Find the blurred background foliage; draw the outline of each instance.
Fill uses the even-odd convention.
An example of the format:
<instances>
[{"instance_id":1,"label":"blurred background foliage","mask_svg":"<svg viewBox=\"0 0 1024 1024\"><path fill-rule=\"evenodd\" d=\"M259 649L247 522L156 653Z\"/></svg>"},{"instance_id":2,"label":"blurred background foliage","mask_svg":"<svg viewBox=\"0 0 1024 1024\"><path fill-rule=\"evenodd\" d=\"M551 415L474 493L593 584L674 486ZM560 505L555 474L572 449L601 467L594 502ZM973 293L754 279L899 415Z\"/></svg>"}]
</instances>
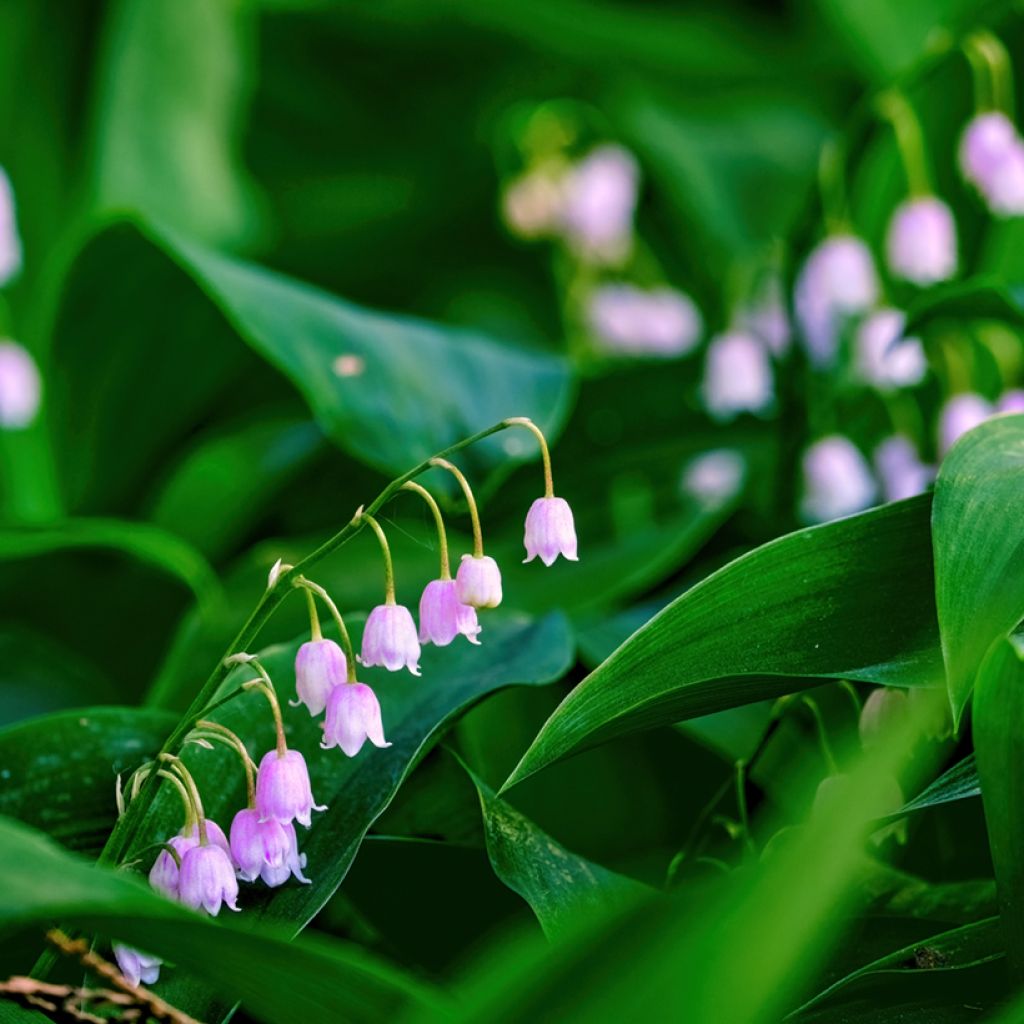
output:
<instances>
[{"instance_id":1,"label":"blurred background foliage","mask_svg":"<svg viewBox=\"0 0 1024 1024\"><path fill-rule=\"evenodd\" d=\"M584 111L589 141L618 141L642 168L637 228L669 283L693 295L710 334L724 329L758 269L781 253L786 279L821 231L816 179L822 142L839 133L846 139L852 220L877 253L904 184L892 133L869 112L875 90L900 82L922 119L938 192L956 208L964 266L1017 285L1024 279L1021 220L992 223L955 172L956 139L972 112L970 67L954 50L964 30L988 23L1015 54L1024 34L1014 3L955 0L796 0L667 3L600 0L384 0L371 4L335 0L6 0L0 4L0 158L15 192L25 268L0 301L0 329L33 352L46 380L43 415L29 430L0 434L0 716L11 750L31 751L15 729L36 714L102 705L146 705L147 750L188 703L258 598L274 560L295 561L336 530L391 477L446 444L507 415L533 415L553 436L558 490L575 508L583 561L542 572L519 564L523 512L540 488L532 448L491 441L465 460L482 497L487 545L503 565L510 618L565 611L569 669L538 685L463 698L445 749L409 748L410 778L373 826L344 882L312 927L357 941L428 979L449 978L507 923L536 930L528 906L504 886L494 815L519 813L493 796L560 699L654 612L734 557L797 527L798 453L823 419L873 439L884 413L874 396L809 397L780 381L780 417L716 423L700 407L695 361L598 361L579 356L568 336L557 255L513 237L501 221L501 188L522 170L523 121L549 103ZM724 785L730 796L693 876L708 914L718 913L717 864L730 848L732 770L761 746L750 789L751 809L770 822L804 815L809 796L794 766L829 769L819 730L832 734L841 765L852 764L858 718L846 691L824 684L772 726L769 702L617 740L555 765L515 791L514 804L543 838L633 882L662 887ZM874 866L857 878L879 898L830 963L808 964L786 997L814 993L876 959L996 913L980 802L960 799L922 809L897 869ZM799 1020L965 1020L949 1008L1004 995L988 943L981 953L955 935L942 956L953 968L923 996L897 971L869 973L835 1013L809 1007ZM942 320L924 337L935 364L951 329L967 348L974 387L990 397L1020 381L1019 324L995 327L996 343L975 346ZM388 508L401 600L413 606L437 559L427 513L409 501ZM320 566L318 577L346 612L366 611L380 599L381 567L372 539L364 535ZM113 815L114 769L92 779L89 825L73 834L30 818L74 848L95 852ZM725 447L741 454L739 477L711 499L699 499L682 483L694 458ZM778 913L770 868L743 881L753 895L737 928ZM286 604L262 639L289 643L306 627L300 602ZM28 969L37 949L14 938L3 945L3 973ZM628 919L641 949L655 948L676 926ZM472 1011L491 1021L535 1012L526 999L502 1018L493 991ZM448 494L453 548L467 546L466 510ZM733 960L761 961L755 928ZM813 833L801 851L828 857L827 835ZM930 380L918 395L930 416L941 398ZM814 875L808 892L831 893L839 883ZM710 929L679 946L697 957Z\"/></svg>"}]
</instances>

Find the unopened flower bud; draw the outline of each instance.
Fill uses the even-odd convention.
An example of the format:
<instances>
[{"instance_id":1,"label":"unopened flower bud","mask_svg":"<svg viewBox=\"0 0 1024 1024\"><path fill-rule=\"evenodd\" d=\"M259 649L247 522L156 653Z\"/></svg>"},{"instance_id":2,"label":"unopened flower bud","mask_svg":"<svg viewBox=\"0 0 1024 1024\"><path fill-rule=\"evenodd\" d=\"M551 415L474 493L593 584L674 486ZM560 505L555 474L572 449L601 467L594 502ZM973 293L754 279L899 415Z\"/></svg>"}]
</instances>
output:
<instances>
[{"instance_id":1,"label":"unopened flower bud","mask_svg":"<svg viewBox=\"0 0 1024 1024\"><path fill-rule=\"evenodd\" d=\"M761 413L771 405L774 399L773 375L768 352L759 340L747 333L735 331L720 335L712 340L707 352L703 385L704 404L712 418L727 422L743 412Z\"/></svg>"},{"instance_id":2,"label":"unopened flower bud","mask_svg":"<svg viewBox=\"0 0 1024 1024\"><path fill-rule=\"evenodd\" d=\"M861 511L869 506L875 500L877 489L866 459L850 440L840 435L833 435L817 442L805 452L803 462L805 492L802 508L803 515L809 522L825 522Z\"/></svg>"},{"instance_id":3,"label":"unopened flower bud","mask_svg":"<svg viewBox=\"0 0 1024 1024\"><path fill-rule=\"evenodd\" d=\"M309 883L302 873L306 860L298 854L294 826L269 819L261 822L259 812L253 808L247 808L238 812L232 822L230 839L232 854L238 869L238 876L245 881L251 882L259 878L272 887L282 884L293 874L300 882Z\"/></svg>"},{"instance_id":4,"label":"unopened flower bud","mask_svg":"<svg viewBox=\"0 0 1024 1024\"><path fill-rule=\"evenodd\" d=\"M879 745L888 733L901 727L908 718L910 711L907 690L895 687L879 686L870 693L862 708L858 724L858 729L862 745L867 748Z\"/></svg>"},{"instance_id":5,"label":"unopened flower bud","mask_svg":"<svg viewBox=\"0 0 1024 1024\"><path fill-rule=\"evenodd\" d=\"M467 554L462 556L456 577L456 596L460 603L476 608L495 608L502 602L502 585L500 569L494 559L486 555L478 557Z\"/></svg>"},{"instance_id":6,"label":"unopened flower bud","mask_svg":"<svg viewBox=\"0 0 1024 1024\"><path fill-rule=\"evenodd\" d=\"M939 425L939 444L940 454L945 455L960 437L986 420L994 413L990 403L980 395L968 392L953 396L945 403L940 414Z\"/></svg>"},{"instance_id":7,"label":"unopened flower bud","mask_svg":"<svg viewBox=\"0 0 1024 1024\"><path fill-rule=\"evenodd\" d=\"M904 313L896 309L882 308L874 312L862 322L857 331L856 368L861 380L882 390L898 389L920 383L927 371L927 360L921 340L915 337L905 338L903 334L906 318Z\"/></svg>"},{"instance_id":8,"label":"unopened flower bud","mask_svg":"<svg viewBox=\"0 0 1024 1024\"><path fill-rule=\"evenodd\" d=\"M268 751L261 760L257 775L255 802L261 820L275 820L282 824L287 824L297 819L304 827L310 827L312 810L325 811L327 805L316 805L312 793L308 771L303 755L297 750L289 749L282 756L275 750Z\"/></svg>"},{"instance_id":9,"label":"unopened flower bud","mask_svg":"<svg viewBox=\"0 0 1024 1024\"><path fill-rule=\"evenodd\" d=\"M378 748L388 748L392 744L385 740L380 706L376 696L369 686L359 682L342 684L333 691L328 703L321 748L328 749L338 745L348 757L354 757L360 750L367 739Z\"/></svg>"},{"instance_id":10,"label":"unopened flower bud","mask_svg":"<svg viewBox=\"0 0 1024 1024\"><path fill-rule=\"evenodd\" d=\"M944 202L932 195L907 200L895 210L889 225L886 243L888 264L893 274L921 286L928 286L948 279L956 273L958 262L956 228L951 210Z\"/></svg>"},{"instance_id":11,"label":"unopened flower bud","mask_svg":"<svg viewBox=\"0 0 1024 1024\"><path fill-rule=\"evenodd\" d=\"M225 903L231 910L237 911L238 884L231 858L218 844L195 845L182 856L179 884L179 900L185 905L195 910L203 909L212 916L216 916Z\"/></svg>"},{"instance_id":12,"label":"unopened flower bud","mask_svg":"<svg viewBox=\"0 0 1024 1024\"><path fill-rule=\"evenodd\" d=\"M550 566L560 554L569 561L578 561L577 540L571 508L564 499L556 497L542 497L535 500L528 511L525 524L524 544L527 555L523 562L528 562L539 556L546 566Z\"/></svg>"},{"instance_id":13,"label":"unopened flower bud","mask_svg":"<svg viewBox=\"0 0 1024 1024\"><path fill-rule=\"evenodd\" d=\"M128 946L114 942L112 948L115 959L121 972L125 979L131 986L136 987L141 983L148 985L156 983L159 979L160 968L163 962L160 958L147 954Z\"/></svg>"},{"instance_id":14,"label":"unopened flower bud","mask_svg":"<svg viewBox=\"0 0 1024 1024\"><path fill-rule=\"evenodd\" d=\"M361 660L364 666L383 666L390 671L397 671L405 667L414 675L420 675L419 662L421 650L414 621L410 612L405 606L396 604L384 604L375 607L368 617L362 637Z\"/></svg>"},{"instance_id":15,"label":"unopened flower bud","mask_svg":"<svg viewBox=\"0 0 1024 1024\"><path fill-rule=\"evenodd\" d=\"M347 674L347 659L340 646L331 639L320 639L306 642L300 646L295 660L297 703L304 703L312 716L318 715L325 709L329 695L333 687L345 681Z\"/></svg>"},{"instance_id":16,"label":"unopened flower bud","mask_svg":"<svg viewBox=\"0 0 1024 1024\"><path fill-rule=\"evenodd\" d=\"M13 341L0 341L0 427L13 430L24 429L32 423L36 416L41 402L42 384L39 372L33 358L25 348Z\"/></svg>"},{"instance_id":17,"label":"unopened flower bud","mask_svg":"<svg viewBox=\"0 0 1024 1024\"><path fill-rule=\"evenodd\" d=\"M505 222L514 233L524 238L535 238L553 234L561 222L565 188L559 175L547 170L539 169L528 172L509 183L503 194L502 205Z\"/></svg>"}]
</instances>

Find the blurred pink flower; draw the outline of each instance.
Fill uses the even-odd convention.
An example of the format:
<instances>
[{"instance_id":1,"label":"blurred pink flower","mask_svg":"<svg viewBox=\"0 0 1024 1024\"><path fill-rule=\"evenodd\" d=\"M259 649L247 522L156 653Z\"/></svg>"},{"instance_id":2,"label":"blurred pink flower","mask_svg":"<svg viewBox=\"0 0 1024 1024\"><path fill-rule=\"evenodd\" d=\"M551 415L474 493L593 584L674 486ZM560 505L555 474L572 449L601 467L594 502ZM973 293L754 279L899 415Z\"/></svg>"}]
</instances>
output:
<instances>
[{"instance_id":1,"label":"blurred pink flower","mask_svg":"<svg viewBox=\"0 0 1024 1024\"><path fill-rule=\"evenodd\" d=\"M727 421L744 412L761 413L771 405L774 399L773 373L768 351L756 337L741 331L731 331L713 339L707 351L703 384L703 396L705 407L713 419Z\"/></svg>"},{"instance_id":2,"label":"blurred pink flower","mask_svg":"<svg viewBox=\"0 0 1024 1024\"><path fill-rule=\"evenodd\" d=\"M870 506L877 498L877 486L868 463L857 447L846 436L832 435L816 442L803 454L804 494L802 513L805 519L811 522L823 522L853 514Z\"/></svg>"},{"instance_id":3,"label":"blurred pink flower","mask_svg":"<svg viewBox=\"0 0 1024 1024\"><path fill-rule=\"evenodd\" d=\"M0 427L11 429L22 429L30 425L36 416L41 402L42 384L39 372L32 357L25 348L13 341L0 341Z\"/></svg>"},{"instance_id":4,"label":"blurred pink flower","mask_svg":"<svg viewBox=\"0 0 1024 1024\"><path fill-rule=\"evenodd\" d=\"M568 243L581 257L600 263L622 261L632 247L633 219L638 196L639 172L636 160L626 149L615 145L604 145L593 150L568 172L564 180L561 214L562 228Z\"/></svg>"},{"instance_id":5,"label":"blurred pink flower","mask_svg":"<svg viewBox=\"0 0 1024 1024\"><path fill-rule=\"evenodd\" d=\"M855 364L860 379L882 390L896 389L917 384L924 378L928 365L922 342L916 337L904 338L903 331L906 320L904 312L889 308L882 308L875 311L862 322L857 330Z\"/></svg>"},{"instance_id":6,"label":"blurred pink flower","mask_svg":"<svg viewBox=\"0 0 1024 1024\"><path fill-rule=\"evenodd\" d=\"M956 228L951 210L943 201L932 195L907 200L896 208L890 221L886 242L887 259L891 272L896 276L921 286L931 285L948 279L956 273L958 262Z\"/></svg>"},{"instance_id":7,"label":"blurred pink flower","mask_svg":"<svg viewBox=\"0 0 1024 1024\"><path fill-rule=\"evenodd\" d=\"M668 288L645 290L626 284L606 284L595 289L588 300L587 322L603 350L614 354L670 356L682 355L692 350L700 339L702 321L698 308L687 295Z\"/></svg>"}]
</instances>

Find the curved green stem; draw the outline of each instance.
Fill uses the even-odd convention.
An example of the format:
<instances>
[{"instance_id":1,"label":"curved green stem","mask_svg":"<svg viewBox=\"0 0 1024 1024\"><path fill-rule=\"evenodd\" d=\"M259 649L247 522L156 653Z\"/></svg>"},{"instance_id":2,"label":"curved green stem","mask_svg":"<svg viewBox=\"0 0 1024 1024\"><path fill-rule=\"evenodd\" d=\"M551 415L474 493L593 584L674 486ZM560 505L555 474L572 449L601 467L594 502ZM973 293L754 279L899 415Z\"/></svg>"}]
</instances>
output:
<instances>
[{"instance_id":1,"label":"curved green stem","mask_svg":"<svg viewBox=\"0 0 1024 1024\"><path fill-rule=\"evenodd\" d=\"M845 151L840 139L832 138L825 141L820 150L818 166L818 182L823 214L828 233L835 234L844 233L849 230L848 206L846 193L845 172Z\"/></svg>"},{"instance_id":2,"label":"curved green stem","mask_svg":"<svg viewBox=\"0 0 1024 1024\"><path fill-rule=\"evenodd\" d=\"M931 187L923 136L919 120L910 104L902 93L894 89L881 94L877 100L879 113L889 121L893 129L908 183L910 194L917 197L931 194Z\"/></svg>"},{"instance_id":3,"label":"curved green stem","mask_svg":"<svg viewBox=\"0 0 1024 1024\"><path fill-rule=\"evenodd\" d=\"M322 639L322 634L314 596L310 589L305 589L310 620L311 634L312 641L318 641Z\"/></svg>"},{"instance_id":4,"label":"curved green stem","mask_svg":"<svg viewBox=\"0 0 1024 1024\"><path fill-rule=\"evenodd\" d=\"M531 431L537 439L540 446L543 462L543 467L545 482L545 497L550 498L554 496L552 471L550 454L545 435L533 421L526 417L517 417L506 419L505 423L510 426L521 426Z\"/></svg>"},{"instance_id":5,"label":"curved green stem","mask_svg":"<svg viewBox=\"0 0 1024 1024\"><path fill-rule=\"evenodd\" d=\"M164 753L176 750L196 721L208 714L212 709L237 695L237 691L219 700L214 699L219 688L233 667L225 658L233 652L250 648L262 629L292 588L292 583L354 537L364 526L362 507L349 523L298 563L280 572L273 585L266 590L195 698L178 725L169 735L162 748ZM128 850L155 795L155 783L151 777L139 795L115 826L100 856L100 863L117 863ZM431 468L432 460L426 459L389 483L365 509L365 513L374 514L408 481ZM437 453L436 457L451 455L483 439L508 428L503 420L462 440Z\"/></svg>"},{"instance_id":6,"label":"curved green stem","mask_svg":"<svg viewBox=\"0 0 1024 1024\"><path fill-rule=\"evenodd\" d=\"M340 612L332 598L323 587L304 577L300 577L293 582L294 586L305 588L310 593L316 594L327 606L337 626L346 658L347 664L348 681L355 682L355 655L350 636Z\"/></svg>"},{"instance_id":7,"label":"curved green stem","mask_svg":"<svg viewBox=\"0 0 1024 1024\"><path fill-rule=\"evenodd\" d=\"M446 532L441 511L436 501L427 489L414 481L407 481L403 486L404 490L413 491L422 497L432 512L436 525L440 554L440 579L445 580L451 579L449 556Z\"/></svg>"},{"instance_id":8,"label":"curved green stem","mask_svg":"<svg viewBox=\"0 0 1024 1024\"><path fill-rule=\"evenodd\" d=\"M963 44L963 50L971 65L974 80L976 107L977 111L998 110L1012 118L1014 97L1012 63L1002 42L992 33L986 30L980 30L969 35Z\"/></svg>"},{"instance_id":9,"label":"curved green stem","mask_svg":"<svg viewBox=\"0 0 1024 1024\"><path fill-rule=\"evenodd\" d=\"M247 791L247 807L251 809L255 806L255 766L242 739L230 729L218 723L204 719L197 722L198 730L195 734L208 739L217 740L235 751L238 755L245 771Z\"/></svg>"},{"instance_id":10,"label":"curved green stem","mask_svg":"<svg viewBox=\"0 0 1024 1024\"><path fill-rule=\"evenodd\" d=\"M385 571L385 603L389 605L395 605L395 590L393 564L389 544L382 528L375 518L365 513L361 516L370 526L376 535L381 548Z\"/></svg>"},{"instance_id":11,"label":"curved green stem","mask_svg":"<svg viewBox=\"0 0 1024 1024\"><path fill-rule=\"evenodd\" d=\"M817 702L805 695L801 701L811 712L815 720L817 730L822 753L830 774L834 775L839 773L838 763L835 758L829 741L823 716Z\"/></svg>"},{"instance_id":12,"label":"curved green stem","mask_svg":"<svg viewBox=\"0 0 1024 1024\"><path fill-rule=\"evenodd\" d=\"M287 747L281 710L274 686L267 672L259 662L253 659L250 663L262 678L241 684L244 690L258 689L262 692L270 705L274 719L276 734L276 750L278 758L283 758L287 752Z\"/></svg>"},{"instance_id":13,"label":"curved green stem","mask_svg":"<svg viewBox=\"0 0 1024 1024\"><path fill-rule=\"evenodd\" d=\"M429 461L430 465L447 470L453 475L461 487L468 506L471 519L474 541L473 555L477 558L483 557L484 552L481 527L477 505L472 490L468 481L461 471L454 464L443 458L437 457ZM509 421L505 420L501 426L509 426Z\"/></svg>"},{"instance_id":14,"label":"curved green stem","mask_svg":"<svg viewBox=\"0 0 1024 1024\"><path fill-rule=\"evenodd\" d=\"M199 843L202 847L208 844L206 821L200 794L195 780L181 759L175 755L168 753L163 753L158 756L160 760L170 765L173 772L177 774L187 790L192 802L199 833Z\"/></svg>"}]
</instances>

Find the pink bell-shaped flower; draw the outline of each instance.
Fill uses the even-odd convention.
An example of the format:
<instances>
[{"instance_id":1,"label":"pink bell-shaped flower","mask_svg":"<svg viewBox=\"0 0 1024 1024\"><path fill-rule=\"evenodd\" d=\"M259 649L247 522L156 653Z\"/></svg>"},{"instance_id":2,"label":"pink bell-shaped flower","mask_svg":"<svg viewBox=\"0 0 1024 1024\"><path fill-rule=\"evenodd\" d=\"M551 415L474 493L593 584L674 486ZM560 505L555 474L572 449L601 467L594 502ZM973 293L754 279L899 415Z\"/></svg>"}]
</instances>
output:
<instances>
[{"instance_id":1,"label":"pink bell-shaped flower","mask_svg":"<svg viewBox=\"0 0 1024 1024\"><path fill-rule=\"evenodd\" d=\"M136 988L141 982L150 985L158 981L162 960L128 946L115 942L111 944L115 959L122 974L129 984Z\"/></svg>"},{"instance_id":2,"label":"pink bell-shaped flower","mask_svg":"<svg viewBox=\"0 0 1024 1024\"><path fill-rule=\"evenodd\" d=\"M380 706L377 697L368 685L356 682L347 682L333 690L328 703L321 748L329 749L338 745L348 757L354 757L360 750L367 739L378 748L388 748L392 744L385 740Z\"/></svg>"},{"instance_id":3,"label":"pink bell-shaped flower","mask_svg":"<svg viewBox=\"0 0 1024 1024\"><path fill-rule=\"evenodd\" d=\"M976 116L969 122L962 135L959 150L959 159L962 175L983 193L987 193L993 179L1003 161L1018 142L1018 136L1015 126L1005 114L995 111L989 111Z\"/></svg>"},{"instance_id":4,"label":"pink bell-shaped flower","mask_svg":"<svg viewBox=\"0 0 1024 1024\"><path fill-rule=\"evenodd\" d=\"M216 916L225 903L231 910L237 911L238 884L231 858L219 845L210 844L199 845L190 848L182 858L179 881L179 901L194 910L204 909L211 916Z\"/></svg>"},{"instance_id":5,"label":"pink bell-shaped flower","mask_svg":"<svg viewBox=\"0 0 1024 1024\"><path fill-rule=\"evenodd\" d=\"M40 407L42 388L40 373L30 353L15 341L0 341L0 427L11 430L18 430L28 427L34 420Z\"/></svg>"},{"instance_id":6,"label":"pink bell-shaped flower","mask_svg":"<svg viewBox=\"0 0 1024 1024\"><path fill-rule=\"evenodd\" d=\"M563 498L553 497L540 497L533 502L526 516L524 541L527 557L523 562L528 562L539 556L546 566L550 566L559 555L571 561L578 561L577 540L571 508Z\"/></svg>"},{"instance_id":7,"label":"pink bell-shaped flower","mask_svg":"<svg viewBox=\"0 0 1024 1024\"><path fill-rule=\"evenodd\" d=\"M362 638L361 661L364 666L382 666L391 671L397 671L405 667L414 675L420 675L419 662L421 650L413 617L406 606L392 603L385 603L374 608L367 619Z\"/></svg>"},{"instance_id":8,"label":"pink bell-shaped flower","mask_svg":"<svg viewBox=\"0 0 1024 1024\"><path fill-rule=\"evenodd\" d=\"M890 502L902 500L924 492L936 474L934 469L921 461L913 443L904 435L895 435L880 443L874 454L874 463L880 479L884 500Z\"/></svg>"},{"instance_id":9,"label":"pink bell-shaped flower","mask_svg":"<svg viewBox=\"0 0 1024 1024\"><path fill-rule=\"evenodd\" d=\"M295 819L308 828L311 824L311 811L326 811L326 805L316 805L312 793L308 770L303 756L298 750L290 749L280 755L276 749L267 752L262 758L258 769L255 796L255 804L261 821L274 820L282 824L289 824Z\"/></svg>"},{"instance_id":10,"label":"pink bell-shaped flower","mask_svg":"<svg viewBox=\"0 0 1024 1024\"><path fill-rule=\"evenodd\" d=\"M633 218L638 192L639 176L637 163L631 154L620 146L606 145L594 149L568 173L563 183L561 214L563 231L569 244L584 258L600 262L617 262L628 253L632 242Z\"/></svg>"},{"instance_id":11,"label":"pink bell-shaped flower","mask_svg":"<svg viewBox=\"0 0 1024 1024\"><path fill-rule=\"evenodd\" d=\"M492 557L484 555L478 557L466 553L462 557L456 576L456 596L460 603L476 608L494 608L501 604L503 595L500 569Z\"/></svg>"},{"instance_id":12,"label":"pink bell-shaped flower","mask_svg":"<svg viewBox=\"0 0 1024 1024\"><path fill-rule=\"evenodd\" d=\"M943 201L933 196L924 196L907 200L894 211L887 231L886 250L889 267L894 275L921 286L927 286L949 279L956 273L958 261L956 227L951 210Z\"/></svg>"},{"instance_id":13,"label":"pink bell-shaped flower","mask_svg":"<svg viewBox=\"0 0 1024 1024\"><path fill-rule=\"evenodd\" d=\"M757 414L767 409L774 402L774 383L769 353L759 339L744 331L731 331L714 338L707 351L702 392L706 409L713 419L724 422L746 412Z\"/></svg>"},{"instance_id":14,"label":"pink bell-shaped flower","mask_svg":"<svg viewBox=\"0 0 1024 1024\"><path fill-rule=\"evenodd\" d=\"M317 639L302 644L297 653L295 661L297 702L292 702L292 706L304 703L312 716L318 715L325 709L329 695L334 686L345 681L347 674L347 659L341 647L331 639Z\"/></svg>"},{"instance_id":15,"label":"pink bell-shaped flower","mask_svg":"<svg viewBox=\"0 0 1024 1024\"><path fill-rule=\"evenodd\" d=\"M449 578L433 580L426 585L421 598L419 608L419 638L421 643L432 643L438 646L448 645L460 634L465 635L470 642L478 644L477 636L481 631L475 607L460 602L457 593L457 585L455 580Z\"/></svg>"},{"instance_id":16,"label":"pink bell-shaped flower","mask_svg":"<svg viewBox=\"0 0 1024 1024\"><path fill-rule=\"evenodd\" d=\"M968 392L955 395L948 399L941 411L939 421L939 450L941 455L945 455L960 437L989 418L994 412L992 405L982 396L975 393Z\"/></svg>"},{"instance_id":17,"label":"pink bell-shaped flower","mask_svg":"<svg viewBox=\"0 0 1024 1024\"><path fill-rule=\"evenodd\" d=\"M906 338L903 334L906 318L903 312L890 308L882 308L875 311L862 322L857 331L855 361L857 373L864 382L882 390L898 389L920 383L927 371L928 363L922 343L917 337Z\"/></svg>"},{"instance_id":18,"label":"pink bell-shaped flower","mask_svg":"<svg viewBox=\"0 0 1024 1024\"><path fill-rule=\"evenodd\" d=\"M165 849L158 854L150 871L149 880L152 887L171 899L179 899L179 868L172 855ZM193 824L190 830L170 838L167 842L177 853L180 861L188 850L199 844L199 830L197 824ZM229 842L220 826L209 818L205 821L208 842L218 846L230 857L231 853Z\"/></svg>"},{"instance_id":19,"label":"pink bell-shaped flower","mask_svg":"<svg viewBox=\"0 0 1024 1024\"><path fill-rule=\"evenodd\" d=\"M805 452L803 462L805 489L801 512L808 522L824 522L856 513L870 506L877 496L877 487L868 463L857 447L846 437L835 435L820 439Z\"/></svg>"},{"instance_id":20,"label":"pink bell-shaped flower","mask_svg":"<svg viewBox=\"0 0 1024 1024\"><path fill-rule=\"evenodd\" d=\"M233 820L230 832L232 854L238 869L238 876L249 883L261 877L266 884L272 887L282 884L294 873L297 879L305 883L310 881L301 874L306 860L298 854L296 832L291 824L284 825L272 818L261 822L259 812L254 808L246 808L238 812Z\"/></svg>"}]
</instances>

